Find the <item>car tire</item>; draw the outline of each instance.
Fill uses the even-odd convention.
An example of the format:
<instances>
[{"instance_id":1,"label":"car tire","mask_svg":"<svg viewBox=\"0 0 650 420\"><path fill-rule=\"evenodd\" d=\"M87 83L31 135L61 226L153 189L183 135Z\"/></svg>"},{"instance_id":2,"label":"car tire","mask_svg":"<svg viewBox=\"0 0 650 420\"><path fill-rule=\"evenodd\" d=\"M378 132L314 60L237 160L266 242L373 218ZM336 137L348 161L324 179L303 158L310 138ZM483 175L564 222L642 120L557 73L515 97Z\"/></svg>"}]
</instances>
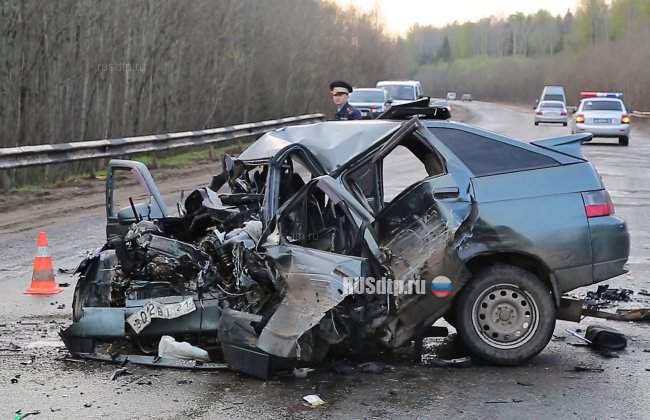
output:
<instances>
[{"instance_id":1,"label":"car tire","mask_svg":"<svg viewBox=\"0 0 650 420\"><path fill-rule=\"evenodd\" d=\"M567 127L568 123L567 124L566 122L562 124L564 125L562 126Z\"/></svg>"},{"instance_id":2,"label":"car tire","mask_svg":"<svg viewBox=\"0 0 650 420\"><path fill-rule=\"evenodd\" d=\"M556 308L549 288L534 274L519 267L507 265L494 265L480 272L462 289L455 303L455 323L460 337L472 355L488 362L500 365L518 365L535 356L544 349L552 337L556 320Z\"/></svg>"},{"instance_id":3,"label":"car tire","mask_svg":"<svg viewBox=\"0 0 650 420\"><path fill-rule=\"evenodd\" d=\"M621 136L623 137L619 137L619 145L626 146L628 146L629 142L629 136Z\"/></svg>"},{"instance_id":4,"label":"car tire","mask_svg":"<svg viewBox=\"0 0 650 420\"><path fill-rule=\"evenodd\" d=\"M534 122L534 125L537 126L539 125L539 122Z\"/></svg>"}]
</instances>

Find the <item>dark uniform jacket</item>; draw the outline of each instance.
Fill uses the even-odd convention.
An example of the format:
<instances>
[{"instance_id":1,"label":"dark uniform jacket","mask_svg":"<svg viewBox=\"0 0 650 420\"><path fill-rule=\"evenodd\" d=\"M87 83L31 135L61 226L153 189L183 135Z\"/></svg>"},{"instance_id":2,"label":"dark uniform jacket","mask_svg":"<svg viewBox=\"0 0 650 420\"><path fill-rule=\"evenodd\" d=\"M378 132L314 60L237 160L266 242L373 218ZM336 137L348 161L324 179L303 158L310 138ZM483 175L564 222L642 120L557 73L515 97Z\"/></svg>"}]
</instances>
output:
<instances>
[{"instance_id":1,"label":"dark uniform jacket","mask_svg":"<svg viewBox=\"0 0 650 420\"><path fill-rule=\"evenodd\" d=\"M360 111L353 107L347 102L336 112L335 120L339 121L350 120L358 120L363 118Z\"/></svg>"}]
</instances>

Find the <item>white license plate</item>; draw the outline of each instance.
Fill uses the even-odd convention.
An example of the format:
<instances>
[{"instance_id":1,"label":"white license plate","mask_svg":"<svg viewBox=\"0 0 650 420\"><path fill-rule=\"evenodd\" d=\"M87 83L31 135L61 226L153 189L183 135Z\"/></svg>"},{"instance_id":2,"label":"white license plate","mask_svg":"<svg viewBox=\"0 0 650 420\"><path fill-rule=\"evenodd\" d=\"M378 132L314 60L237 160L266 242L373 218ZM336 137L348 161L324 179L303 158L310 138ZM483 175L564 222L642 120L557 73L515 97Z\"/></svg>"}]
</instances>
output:
<instances>
[{"instance_id":1,"label":"white license plate","mask_svg":"<svg viewBox=\"0 0 650 420\"><path fill-rule=\"evenodd\" d=\"M179 303L167 304L151 301L147 303L137 311L127 318L127 323L129 324L136 334L138 334L151 323L153 318L170 319L174 319L189 314L197 309L191 296L185 300Z\"/></svg>"},{"instance_id":2,"label":"white license plate","mask_svg":"<svg viewBox=\"0 0 650 420\"><path fill-rule=\"evenodd\" d=\"M611 122L611 120L609 119L595 118L594 121L595 124L610 124Z\"/></svg>"}]
</instances>

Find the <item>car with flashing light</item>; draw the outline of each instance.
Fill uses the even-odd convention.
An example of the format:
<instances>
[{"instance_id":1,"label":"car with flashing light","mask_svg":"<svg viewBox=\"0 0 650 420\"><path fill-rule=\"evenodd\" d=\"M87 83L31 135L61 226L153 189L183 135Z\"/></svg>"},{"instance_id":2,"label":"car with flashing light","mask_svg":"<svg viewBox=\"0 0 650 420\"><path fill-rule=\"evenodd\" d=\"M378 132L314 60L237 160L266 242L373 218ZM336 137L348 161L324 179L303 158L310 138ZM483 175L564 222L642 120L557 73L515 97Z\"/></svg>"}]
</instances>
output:
<instances>
[{"instance_id":1,"label":"car with flashing light","mask_svg":"<svg viewBox=\"0 0 650 420\"><path fill-rule=\"evenodd\" d=\"M534 121L534 125L537 126L541 123L558 123L564 126L568 126L568 112L565 103L560 101L541 101L538 105L535 111Z\"/></svg>"},{"instance_id":2,"label":"car with flashing light","mask_svg":"<svg viewBox=\"0 0 650 420\"><path fill-rule=\"evenodd\" d=\"M631 116L623 100L623 93L617 92L580 92L581 99L574 115L572 127L572 134L590 132L594 137L607 138L617 138L620 145L628 147L631 128Z\"/></svg>"},{"instance_id":3,"label":"car with flashing light","mask_svg":"<svg viewBox=\"0 0 650 420\"><path fill-rule=\"evenodd\" d=\"M387 110L392 105L393 101L387 90L380 88L354 88L353 92L350 94L349 101L350 105L351 105L360 111L364 119L374 119Z\"/></svg>"},{"instance_id":4,"label":"car with flashing light","mask_svg":"<svg viewBox=\"0 0 650 420\"><path fill-rule=\"evenodd\" d=\"M415 101L424 97L421 82L414 80L398 80L394 81L381 81L377 82L376 87L386 90L393 101L392 104L397 105Z\"/></svg>"}]
</instances>

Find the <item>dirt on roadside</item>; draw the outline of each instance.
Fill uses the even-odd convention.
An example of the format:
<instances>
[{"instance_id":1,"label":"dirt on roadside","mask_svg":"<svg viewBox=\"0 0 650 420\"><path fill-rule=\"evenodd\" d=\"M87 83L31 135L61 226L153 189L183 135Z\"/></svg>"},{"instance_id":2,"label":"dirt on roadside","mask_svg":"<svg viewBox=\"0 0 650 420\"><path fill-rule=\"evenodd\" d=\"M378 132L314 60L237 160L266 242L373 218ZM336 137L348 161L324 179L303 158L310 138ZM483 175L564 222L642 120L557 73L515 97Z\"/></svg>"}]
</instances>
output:
<instances>
[{"instance_id":1,"label":"dirt on roadside","mask_svg":"<svg viewBox=\"0 0 650 420\"><path fill-rule=\"evenodd\" d=\"M56 187L40 192L12 192L0 194L0 234L9 234L50 225L70 222L81 215L85 215L94 210L101 214L105 206L105 178L85 178L73 182L64 186ZM150 170L160 190L163 195L175 194L209 184L212 177L221 172L221 163L218 161L197 163L187 168ZM127 184L126 188L138 189L136 184Z\"/></svg>"}]
</instances>

